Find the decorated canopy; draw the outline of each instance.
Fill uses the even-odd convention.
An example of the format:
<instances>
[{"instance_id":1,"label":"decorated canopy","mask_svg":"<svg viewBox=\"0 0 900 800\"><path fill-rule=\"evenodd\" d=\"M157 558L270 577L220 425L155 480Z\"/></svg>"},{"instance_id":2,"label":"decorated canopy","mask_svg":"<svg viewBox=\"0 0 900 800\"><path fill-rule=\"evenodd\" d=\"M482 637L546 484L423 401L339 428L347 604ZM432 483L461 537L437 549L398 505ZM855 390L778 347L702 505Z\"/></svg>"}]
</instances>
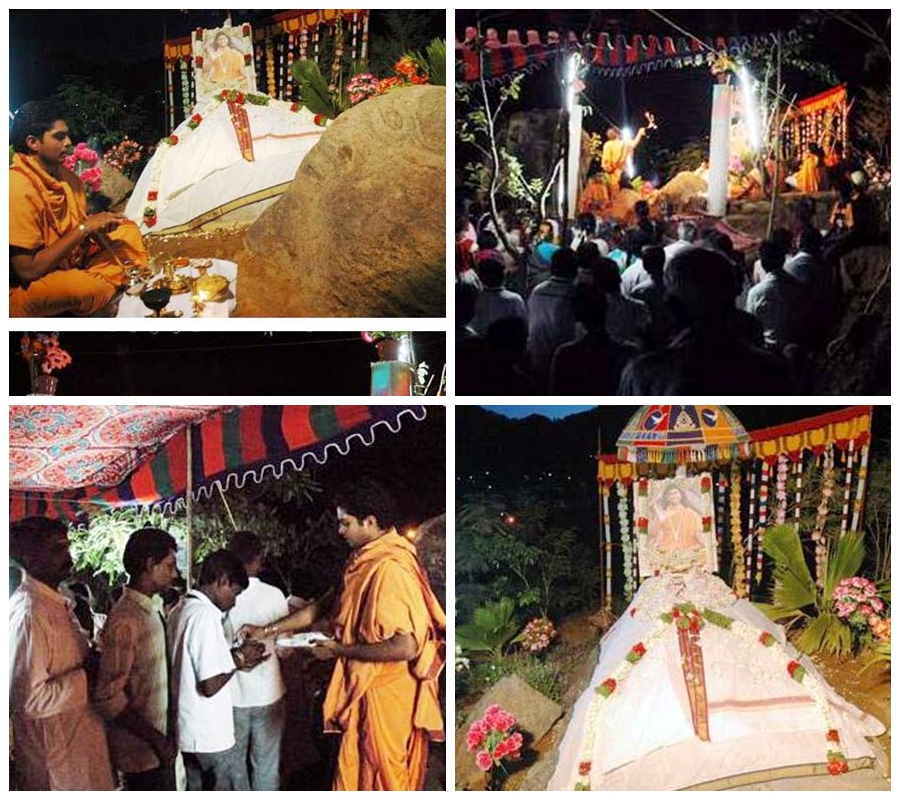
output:
<instances>
[{"instance_id":1,"label":"decorated canopy","mask_svg":"<svg viewBox=\"0 0 900 800\"><path fill-rule=\"evenodd\" d=\"M723 460L748 456L750 452L750 437L737 419L725 406L706 406L652 405L642 407L631 419L617 441L619 460L636 463L679 463Z\"/></svg>"},{"instance_id":2,"label":"decorated canopy","mask_svg":"<svg viewBox=\"0 0 900 800\"><path fill-rule=\"evenodd\" d=\"M10 406L10 515L13 520L34 514L70 518L84 511L131 505L175 507L183 503L188 483L188 436L178 434L190 429L190 475L195 497L209 496L215 487L243 486L248 477L258 482L267 476L280 477L286 465L302 470L308 458L323 464L331 452L346 454L353 440L370 447L379 428L397 433L405 420L422 421L426 412L422 406L206 406Z\"/></svg>"}]
</instances>

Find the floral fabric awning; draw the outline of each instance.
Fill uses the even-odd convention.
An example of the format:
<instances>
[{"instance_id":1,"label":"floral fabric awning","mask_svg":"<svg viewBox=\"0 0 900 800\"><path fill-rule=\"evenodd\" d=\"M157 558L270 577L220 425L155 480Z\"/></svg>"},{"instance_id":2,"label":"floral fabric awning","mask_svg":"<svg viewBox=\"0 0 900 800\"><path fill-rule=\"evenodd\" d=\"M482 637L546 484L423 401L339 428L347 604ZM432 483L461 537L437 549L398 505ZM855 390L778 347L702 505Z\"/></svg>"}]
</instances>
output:
<instances>
[{"instance_id":1,"label":"floral fabric awning","mask_svg":"<svg viewBox=\"0 0 900 800\"><path fill-rule=\"evenodd\" d=\"M180 425L179 432L192 422L200 422L191 428L191 466L195 498L208 497L217 487L243 486L249 477L257 482L266 477L280 477L286 466L300 470L311 460L323 464L332 453L346 455L353 443L371 447L377 431L398 432L405 420L412 422L424 420L426 413L423 406L245 406L218 413L220 407L206 407L207 414ZM13 450L11 446L10 516L13 520L32 515L71 518L83 512L131 505L152 506L174 509L183 504L187 485L188 448L186 435L171 435L163 448L145 453L145 459L115 484L105 481L102 485L82 483L78 489L65 480L52 487L44 476L38 489L26 480L13 481ZM33 407L12 407L10 416L12 429L16 409L25 409L16 427L22 428ZM24 461L30 456L26 448L20 446L18 460ZM78 440L73 431L69 438L69 446ZM130 463L138 463L135 455Z\"/></svg>"}]
</instances>

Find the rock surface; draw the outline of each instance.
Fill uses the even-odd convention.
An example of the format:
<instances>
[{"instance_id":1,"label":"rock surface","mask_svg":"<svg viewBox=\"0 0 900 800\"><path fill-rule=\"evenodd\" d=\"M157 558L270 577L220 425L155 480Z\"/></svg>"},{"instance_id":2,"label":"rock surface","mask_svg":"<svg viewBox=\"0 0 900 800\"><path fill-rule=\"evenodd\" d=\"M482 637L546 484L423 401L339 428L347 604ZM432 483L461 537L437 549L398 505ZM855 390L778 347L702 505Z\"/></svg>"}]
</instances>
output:
<instances>
[{"instance_id":1,"label":"rock surface","mask_svg":"<svg viewBox=\"0 0 900 800\"><path fill-rule=\"evenodd\" d=\"M328 129L300 166L291 188L250 228L244 244L253 254L270 262L287 275L288 292L303 306L313 305L320 316L443 316L445 312L446 273L446 90L442 87L409 87L369 100L341 115Z\"/></svg>"},{"instance_id":2,"label":"rock surface","mask_svg":"<svg viewBox=\"0 0 900 800\"><path fill-rule=\"evenodd\" d=\"M456 733L456 773L455 777L457 788L484 789L484 774L475 764L474 754L468 752L466 745L466 733L471 722L481 718L489 705L498 704L516 718L516 728L525 734L526 743L539 741L563 713L562 707L531 687L515 674L501 679L482 697Z\"/></svg>"}]
</instances>

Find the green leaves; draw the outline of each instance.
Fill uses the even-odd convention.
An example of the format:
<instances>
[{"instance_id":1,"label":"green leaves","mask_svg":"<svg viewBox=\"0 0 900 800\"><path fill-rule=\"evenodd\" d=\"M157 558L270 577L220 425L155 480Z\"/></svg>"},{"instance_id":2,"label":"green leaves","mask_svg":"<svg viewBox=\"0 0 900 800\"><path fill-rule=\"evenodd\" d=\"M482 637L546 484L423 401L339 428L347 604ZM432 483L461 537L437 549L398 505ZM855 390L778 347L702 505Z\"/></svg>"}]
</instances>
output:
<instances>
[{"instance_id":1,"label":"green leaves","mask_svg":"<svg viewBox=\"0 0 900 800\"><path fill-rule=\"evenodd\" d=\"M445 40L436 38L426 47L425 56L428 66L428 71L430 78L432 84L446 86L446 67L447 57Z\"/></svg>"},{"instance_id":2,"label":"green leaves","mask_svg":"<svg viewBox=\"0 0 900 800\"><path fill-rule=\"evenodd\" d=\"M311 60L298 60L293 63L292 72L300 93L300 102L314 114L321 114L330 119L336 118L343 109L328 88L328 84L321 72L318 63Z\"/></svg>"},{"instance_id":3,"label":"green leaves","mask_svg":"<svg viewBox=\"0 0 900 800\"><path fill-rule=\"evenodd\" d=\"M496 661L502 658L506 649L519 631L515 616L516 603L511 597L504 597L497 601L475 609L472 621L456 627L456 642L466 651L489 654Z\"/></svg>"},{"instance_id":4,"label":"green leaves","mask_svg":"<svg viewBox=\"0 0 900 800\"><path fill-rule=\"evenodd\" d=\"M815 604L817 599L815 582L806 563L798 531L795 525L781 525L768 529L763 539L763 551L774 561L774 575L775 585L772 593L773 603L769 610L770 618L777 620L796 616L800 609Z\"/></svg>"}]
</instances>

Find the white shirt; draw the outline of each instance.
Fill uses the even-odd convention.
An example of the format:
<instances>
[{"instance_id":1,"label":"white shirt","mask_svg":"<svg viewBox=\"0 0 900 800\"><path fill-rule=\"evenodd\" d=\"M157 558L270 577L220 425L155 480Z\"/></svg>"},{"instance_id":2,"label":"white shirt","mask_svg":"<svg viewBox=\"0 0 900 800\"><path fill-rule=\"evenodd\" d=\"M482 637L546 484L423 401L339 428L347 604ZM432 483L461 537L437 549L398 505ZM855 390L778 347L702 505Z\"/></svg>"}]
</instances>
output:
<instances>
[{"instance_id":1,"label":"white shirt","mask_svg":"<svg viewBox=\"0 0 900 800\"><path fill-rule=\"evenodd\" d=\"M521 296L511 291L501 287L495 288L486 288L476 299L474 316L470 323L471 328L480 336L485 336L491 324L496 321L510 317L518 317L527 321L528 315L525 302Z\"/></svg>"},{"instance_id":2,"label":"white shirt","mask_svg":"<svg viewBox=\"0 0 900 800\"><path fill-rule=\"evenodd\" d=\"M267 706L276 702L286 693L278 659L272 652L274 643L268 639L265 644L270 657L248 672L237 672L231 682L233 705L239 708ZM258 577L249 577L249 587L237 597L235 607L228 613L235 634L245 623L264 627L290 614L287 600L279 589L261 581Z\"/></svg>"},{"instance_id":3,"label":"white shirt","mask_svg":"<svg viewBox=\"0 0 900 800\"><path fill-rule=\"evenodd\" d=\"M178 749L191 753L213 753L228 750L235 744L232 703L231 680L211 697L204 697L197 689L198 682L233 671L235 666L223 628L223 613L201 590L195 589L187 593L171 612L168 624L168 639L172 664L172 696L177 704Z\"/></svg>"},{"instance_id":4,"label":"white shirt","mask_svg":"<svg viewBox=\"0 0 900 800\"><path fill-rule=\"evenodd\" d=\"M87 638L72 614L70 601L46 584L27 575L9 600L9 669L10 707L19 773L23 790L110 790L114 789L103 723L89 706L86 674L82 666L89 648Z\"/></svg>"},{"instance_id":5,"label":"white shirt","mask_svg":"<svg viewBox=\"0 0 900 800\"><path fill-rule=\"evenodd\" d=\"M162 602L158 595L151 597L125 586L122 596L112 609L101 634L102 654L95 696L98 710L104 718L111 721L127 709L136 712L161 734L166 734L169 690L166 648L166 632L161 614ZM150 744L121 726L110 726L109 742L114 762L119 769L129 773L143 772L159 767L159 760Z\"/></svg>"}]
</instances>

